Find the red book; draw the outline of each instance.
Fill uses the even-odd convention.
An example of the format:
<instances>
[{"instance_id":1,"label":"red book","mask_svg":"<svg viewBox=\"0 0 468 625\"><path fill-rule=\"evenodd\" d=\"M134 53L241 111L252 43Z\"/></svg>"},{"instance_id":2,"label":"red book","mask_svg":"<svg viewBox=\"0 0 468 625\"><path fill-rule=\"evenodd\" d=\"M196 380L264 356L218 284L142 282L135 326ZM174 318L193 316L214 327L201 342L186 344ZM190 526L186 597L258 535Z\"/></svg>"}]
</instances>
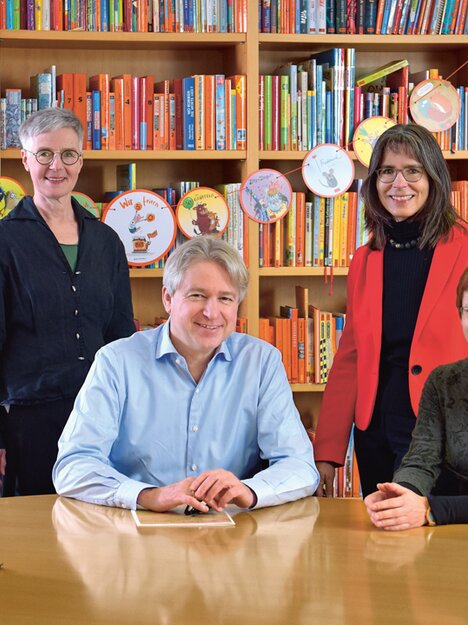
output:
<instances>
[{"instance_id":1,"label":"red book","mask_svg":"<svg viewBox=\"0 0 468 625\"><path fill-rule=\"evenodd\" d=\"M123 102L122 106L123 110L123 150L132 150L132 76L129 74L123 74L115 77L114 79L122 79L123 98ZM115 83L113 88L115 93L117 88L117 84Z\"/></svg>"},{"instance_id":2,"label":"red book","mask_svg":"<svg viewBox=\"0 0 468 625\"><path fill-rule=\"evenodd\" d=\"M216 137L215 102L215 79L214 75L204 75L204 104L205 146L205 150L215 150L216 146Z\"/></svg>"},{"instance_id":3,"label":"red book","mask_svg":"<svg viewBox=\"0 0 468 625\"><path fill-rule=\"evenodd\" d=\"M61 91L62 93L61 100L63 104L63 107L68 109L73 110L73 74L71 73L58 74L56 79L57 91L57 97Z\"/></svg>"}]
</instances>

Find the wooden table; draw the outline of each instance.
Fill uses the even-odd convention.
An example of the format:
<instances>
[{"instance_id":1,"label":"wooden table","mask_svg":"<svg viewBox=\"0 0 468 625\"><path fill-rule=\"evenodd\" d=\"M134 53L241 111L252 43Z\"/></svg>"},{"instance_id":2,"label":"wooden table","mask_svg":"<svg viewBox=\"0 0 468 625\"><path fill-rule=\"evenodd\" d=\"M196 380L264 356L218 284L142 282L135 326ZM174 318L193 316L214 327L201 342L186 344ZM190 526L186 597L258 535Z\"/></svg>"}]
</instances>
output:
<instances>
[{"instance_id":1,"label":"wooden table","mask_svg":"<svg viewBox=\"0 0 468 625\"><path fill-rule=\"evenodd\" d=\"M234 528L136 528L129 511L100 507L53 496L0 499L0 625L122 625L250 625L371 625L465 625L468 621L468 526L426 528L389 534L371 527L361 500L320 500L312 498L273 508L237 514Z\"/></svg>"}]
</instances>

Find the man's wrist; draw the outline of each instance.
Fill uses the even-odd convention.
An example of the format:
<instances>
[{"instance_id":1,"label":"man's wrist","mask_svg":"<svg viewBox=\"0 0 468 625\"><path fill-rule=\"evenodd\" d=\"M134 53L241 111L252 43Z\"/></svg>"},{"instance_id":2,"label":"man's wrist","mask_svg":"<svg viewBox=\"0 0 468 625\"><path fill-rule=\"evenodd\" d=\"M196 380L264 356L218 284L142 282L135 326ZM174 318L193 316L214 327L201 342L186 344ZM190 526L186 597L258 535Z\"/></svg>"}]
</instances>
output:
<instances>
[{"instance_id":1,"label":"man's wrist","mask_svg":"<svg viewBox=\"0 0 468 625\"><path fill-rule=\"evenodd\" d=\"M149 509L148 503L150 502L150 498L152 498L152 492L158 489L155 487L148 487L141 490L137 497L136 503L138 508L145 509Z\"/></svg>"},{"instance_id":2,"label":"man's wrist","mask_svg":"<svg viewBox=\"0 0 468 625\"><path fill-rule=\"evenodd\" d=\"M427 499L426 500L426 504L425 521L426 519L425 525L429 526L431 527L436 526L436 522L431 510L430 505Z\"/></svg>"}]
</instances>

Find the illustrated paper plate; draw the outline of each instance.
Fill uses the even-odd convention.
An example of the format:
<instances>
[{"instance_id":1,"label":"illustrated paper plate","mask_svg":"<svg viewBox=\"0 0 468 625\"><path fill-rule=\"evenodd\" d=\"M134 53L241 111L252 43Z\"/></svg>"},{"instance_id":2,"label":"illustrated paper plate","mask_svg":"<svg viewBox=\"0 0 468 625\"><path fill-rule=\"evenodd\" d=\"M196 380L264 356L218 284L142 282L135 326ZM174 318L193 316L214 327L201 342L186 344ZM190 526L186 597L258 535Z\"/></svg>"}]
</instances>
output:
<instances>
[{"instance_id":1,"label":"illustrated paper plate","mask_svg":"<svg viewBox=\"0 0 468 625\"><path fill-rule=\"evenodd\" d=\"M302 172L303 179L307 187L315 194L322 197L336 197L346 192L353 182L355 170L353 161L345 150L339 146L334 144L323 144L312 149L306 156L303 161Z\"/></svg>"},{"instance_id":2,"label":"illustrated paper plate","mask_svg":"<svg viewBox=\"0 0 468 625\"><path fill-rule=\"evenodd\" d=\"M2 176L4 177L0 177L0 219L6 216L18 203L26 194L25 190L19 182L11 178Z\"/></svg>"},{"instance_id":3,"label":"illustrated paper plate","mask_svg":"<svg viewBox=\"0 0 468 625\"><path fill-rule=\"evenodd\" d=\"M163 257L173 245L176 233L176 221L172 210L167 202L160 196L150 191L142 189L138 189L121 193L109 203L103 215L102 220L117 232L124 245L129 264L138 266L151 264Z\"/></svg>"},{"instance_id":4,"label":"illustrated paper plate","mask_svg":"<svg viewBox=\"0 0 468 625\"><path fill-rule=\"evenodd\" d=\"M240 191L240 204L245 213L252 219L260 223L273 223L283 218L287 213L291 204L292 198L292 189L290 184L286 177L278 171L271 169L260 169L249 175L242 185Z\"/></svg>"},{"instance_id":5,"label":"illustrated paper plate","mask_svg":"<svg viewBox=\"0 0 468 625\"><path fill-rule=\"evenodd\" d=\"M177 205L176 212L179 228L186 237L191 238L201 235L210 235L216 237L221 236L226 229L229 222L229 208L225 198L222 194L212 188L204 187L199 187L191 190L182 196Z\"/></svg>"},{"instance_id":6,"label":"illustrated paper plate","mask_svg":"<svg viewBox=\"0 0 468 625\"><path fill-rule=\"evenodd\" d=\"M100 213L98 208L95 203L90 197L83 193L79 192L73 192L72 195L81 205L84 208L94 216L98 218L100 217Z\"/></svg>"},{"instance_id":7,"label":"illustrated paper plate","mask_svg":"<svg viewBox=\"0 0 468 625\"><path fill-rule=\"evenodd\" d=\"M440 79L430 79L422 82L415 86L411 94L410 101L410 110L413 120L418 124L433 132L437 132L446 130L455 124L460 114L460 98L458 93L451 83Z\"/></svg>"},{"instance_id":8,"label":"illustrated paper plate","mask_svg":"<svg viewBox=\"0 0 468 625\"><path fill-rule=\"evenodd\" d=\"M368 167L370 162L372 151L379 137L389 128L397 124L395 121L389 118L381 116L375 116L364 120L357 126L353 138L353 148L357 158L362 164Z\"/></svg>"}]
</instances>

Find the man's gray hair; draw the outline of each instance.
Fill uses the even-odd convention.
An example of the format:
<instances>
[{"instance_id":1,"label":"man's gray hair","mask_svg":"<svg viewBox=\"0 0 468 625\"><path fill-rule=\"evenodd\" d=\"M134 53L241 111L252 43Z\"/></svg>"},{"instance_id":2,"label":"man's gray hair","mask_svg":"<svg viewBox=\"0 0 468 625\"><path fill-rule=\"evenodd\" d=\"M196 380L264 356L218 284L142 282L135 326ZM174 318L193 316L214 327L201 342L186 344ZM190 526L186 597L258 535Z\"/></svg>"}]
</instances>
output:
<instances>
[{"instance_id":1,"label":"man's gray hair","mask_svg":"<svg viewBox=\"0 0 468 625\"><path fill-rule=\"evenodd\" d=\"M80 152L82 150L84 137L84 131L80 120L71 110L64 108L46 108L38 111L29 116L19 128L19 137L23 148L27 150L32 139L41 134L51 132L63 128L72 128L78 136Z\"/></svg>"},{"instance_id":2,"label":"man's gray hair","mask_svg":"<svg viewBox=\"0 0 468 625\"><path fill-rule=\"evenodd\" d=\"M187 269L193 264L199 262L214 262L221 266L228 274L232 283L239 292L239 302L243 300L247 290L249 277L245 263L236 249L223 240L209 236L197 236L178 247L169 257L165 265L163 277L163 285L172 297L179 286Z\"/></svg>"}]
</instances>

